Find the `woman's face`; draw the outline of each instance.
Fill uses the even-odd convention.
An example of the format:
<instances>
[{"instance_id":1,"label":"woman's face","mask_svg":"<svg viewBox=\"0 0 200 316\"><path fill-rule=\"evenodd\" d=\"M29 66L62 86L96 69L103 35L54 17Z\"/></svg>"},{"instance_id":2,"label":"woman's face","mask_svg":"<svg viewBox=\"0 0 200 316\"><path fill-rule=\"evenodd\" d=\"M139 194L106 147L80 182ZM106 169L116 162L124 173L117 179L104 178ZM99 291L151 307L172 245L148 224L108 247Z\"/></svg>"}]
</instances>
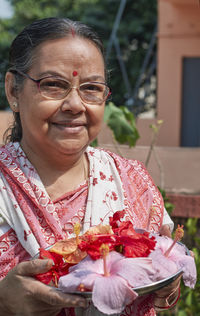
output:
<instances>
[{"instance_id":1,"label":"woman's face","mask_svg":"<svg viewBox=\"0 0 200 316\"><path fill-rule=\"evenodd\" d=\"M95 139L100 130L103 117L105 101L102 105L87 104L82 101L76 89L72 89L68 95L62 100L57 100L47 99L39 93L37 85L29 79L25 79L23 88L18 95L18 101L23 133L21 144L26 153L33 151L36 152L56 153L69 154L81 154L88 144ZM53 75L68 81L74 86L79 86L79 84L90 81L105 82L104 69L104 62L101 54L94 44L87 40L75 36L61 39L47 41L40 45L36 50L34 56L33 64L29 74L32 78L37 79Z\"/></svg>"}]
</instances>

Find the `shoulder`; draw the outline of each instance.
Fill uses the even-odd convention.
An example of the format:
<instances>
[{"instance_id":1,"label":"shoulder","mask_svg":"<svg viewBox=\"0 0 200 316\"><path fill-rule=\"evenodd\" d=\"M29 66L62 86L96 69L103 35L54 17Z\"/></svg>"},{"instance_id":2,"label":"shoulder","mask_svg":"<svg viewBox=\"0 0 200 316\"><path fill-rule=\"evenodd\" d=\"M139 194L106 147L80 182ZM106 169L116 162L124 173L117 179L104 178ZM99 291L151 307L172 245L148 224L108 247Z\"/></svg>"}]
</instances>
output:
<instances>
[{"instance_id":1,"label":"shoulder","mask_svg":"<svg viewBox=\"0 0 200 316\"><path fill-rule=\"evenodd\" d=\"M136 159L129 159L120 155L103 148L95 148L95 150L99 152L101 155L103 154L107 156L108 157L113 160L117 167L121 167L130 169L138 171L144 170L143 171L147 172L147 170L143 163L140 161Z\"/></svg>"},{"instance_id":2,"label":"shoulder","mask_svg":"<svg viewBox=\"0 0 200 316\"><path fill-rule=\"evenodd\" d=\"M97 156L101 157L102 156L108 156L106 157L110 158L115 161L120 161L120 163L125 163L123 164L135 162L138 160L131 160L117 154L106 149L98 147L90 147L90 145L87 149L87 153L92 156Z\"/></svg>"},{"instance_id":3,"label":"shoulder","mask_svg":"<svg viewBox=\"0 0 200 316\"><path fill-rule=\"evenodd\" d=\"M106 149L102 148L98 148L88 147L88 151L87 149L88 154L100 160L104 160L105 162L110 161L115 164L116 167L119 173L123 178L125 181L125 178L135 178L135 180L139 178L144 180L145 182L150 181L153 185L153 181L151 177L144 164L140 161L136 159L128 159Z\"/></svg>"},{"instance_id":4,"label":"shoulder","mask_svg":"<svg viewBox=\"0 0 200 316\"><path fill-rule=\"evenodd\" d=\"M6 144L0 144L0 151L5 151L9 150L9 148L13 147L13 144L15 143L10 142Z\"/></svg>"},{"instance_id":5,"label":"shoulder","mask_svg":"<svg viewBox=\"0 0 200 316\"><path fill-rule=\"evenodd\" d=\"M19 150L20 146L19 142L10 142L6 144L1 144L0 147L0 153L4 155L12 157L12 156L16 157L16 155Z\"/></svg>"},{"instance_id":6,"label":"shoulder","mask_svg":"<svg viewBox=\"0 0 200 316\"><path fill-rule=\"evenodd\" d=\"M96 148L95 150L99 151L102 154L103 153L113 161L120 175L122 182L125 183L134 184L143 187L147 187L155 192L159 195L160 195L160 191L159 191L157 186L148 171L144 164L140 161L136 159L128 159L110 151L102 148Z\"/></svg>"}]
</instances>

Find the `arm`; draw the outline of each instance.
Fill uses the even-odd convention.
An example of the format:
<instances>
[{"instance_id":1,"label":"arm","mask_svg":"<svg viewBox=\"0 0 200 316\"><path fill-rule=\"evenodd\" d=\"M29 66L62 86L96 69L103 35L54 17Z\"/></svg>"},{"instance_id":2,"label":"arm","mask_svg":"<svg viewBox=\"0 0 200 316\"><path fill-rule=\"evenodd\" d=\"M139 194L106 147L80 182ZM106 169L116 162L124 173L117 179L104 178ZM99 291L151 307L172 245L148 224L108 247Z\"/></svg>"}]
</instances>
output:
<instances>
[{"instance_id":1,"label":"arm","mask_svg":"<svg viewBox=\"0 0 200 316\"><path fill-rule=\"evenodd\" d=\"M25 316L38 316L38 315L42 316L57 315L63 307L86 307L86 302L84 298L80 296L65 294L55 288L46 285L34 279L33 275L46 272L52 267L52 260L43 260L37 259L31 261L23 262L19 264L12 270L6 276L0 283L0 316L5 316L3 315L12 316L16 315Z\"/></svg>"},{"instance_id":2,"label":"arm","mask_svg":"<svg viewBox=\"0 0 200 316\"><path fill-rule=\"evenodd\" d=\"M171 237L171 234L174 228L174 223L171 219L165 208L164 207L164 211L162 225L159 232L160 232L161 235L165 235L166 236Z\"/></svg>"}]
</instances>

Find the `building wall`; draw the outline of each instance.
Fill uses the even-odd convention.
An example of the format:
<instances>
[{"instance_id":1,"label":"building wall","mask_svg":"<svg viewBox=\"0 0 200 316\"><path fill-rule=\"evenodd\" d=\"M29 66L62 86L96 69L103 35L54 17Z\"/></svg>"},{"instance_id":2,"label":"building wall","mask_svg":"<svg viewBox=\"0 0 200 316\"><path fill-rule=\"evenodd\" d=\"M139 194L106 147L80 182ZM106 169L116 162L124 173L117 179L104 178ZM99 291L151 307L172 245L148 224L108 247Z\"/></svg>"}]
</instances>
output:
<instances>
[{"instance_id":1,"label":"building wall","mask_svg":"<svg viewBox=\"0 0 200 316\"><path fill-rule=\"evenodd\" d=\"M183 58L188 57L200 57L200 7L199 0L158 0L158 39L157 84L157 118L137 118L137 125L140 135L137 145L146 146L150 144L151 140L151 131L149 125L155 123L157 119L161 119L164 121L159 133L157 143L158 146L180 146L181 142L182 99L183 63Z\"/></svg>"},{"instance_id":2,"label":"building wall","mask_svg":"<svg viewBox=\"0 0 200 316\"><path fill-rule=\"evenodd\" d=\"M158 38L158 78L157 101L157 105L158 119L163 119L164 123L160 131L160 136L158 141L158 145L167 146L180 146L181 126L182 89L182 61L184 57L200 57L200 6L198 0L158 0L158 21L159 25Z\"/></svg>"}]
</instances>

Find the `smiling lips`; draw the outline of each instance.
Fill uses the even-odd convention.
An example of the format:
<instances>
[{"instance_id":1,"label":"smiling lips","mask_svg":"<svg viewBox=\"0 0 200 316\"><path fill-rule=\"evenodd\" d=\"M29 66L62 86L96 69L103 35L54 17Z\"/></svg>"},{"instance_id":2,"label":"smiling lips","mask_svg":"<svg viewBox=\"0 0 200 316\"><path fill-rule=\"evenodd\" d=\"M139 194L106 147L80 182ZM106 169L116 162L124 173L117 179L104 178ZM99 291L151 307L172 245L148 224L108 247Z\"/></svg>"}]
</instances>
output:
<instances>
[{"instance_id":1,"label":"smiling lips","mask_svg":"<svg viewBox=\"0 0 200 316\"><path fill-rule=\"evenodd\" d=\"M60 129L67 131L69 133L77 133L81 131L82 129L86 127L86 122L84 121L60 121L56 122L52 122L53 125Z\"/></svg>"}]
</instances>

